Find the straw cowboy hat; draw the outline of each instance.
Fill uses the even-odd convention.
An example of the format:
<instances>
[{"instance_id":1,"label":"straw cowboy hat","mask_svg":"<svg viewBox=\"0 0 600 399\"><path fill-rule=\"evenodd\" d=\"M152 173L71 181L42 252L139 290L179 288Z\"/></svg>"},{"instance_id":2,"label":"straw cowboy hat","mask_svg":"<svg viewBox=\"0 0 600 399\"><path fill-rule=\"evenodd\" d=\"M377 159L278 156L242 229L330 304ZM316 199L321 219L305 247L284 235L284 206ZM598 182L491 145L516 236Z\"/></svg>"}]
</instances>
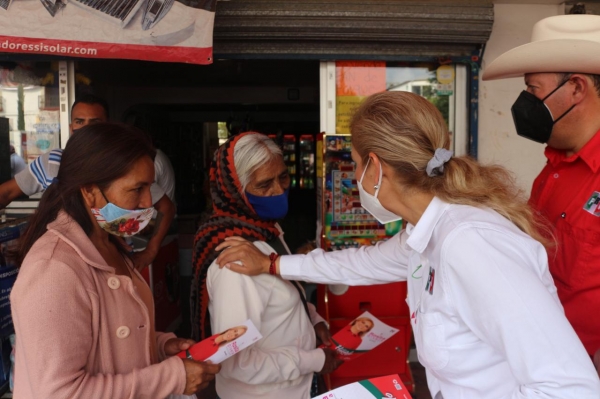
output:
<instances>
[{"instance_id":1,"label":"straw cowboy hat","mask_svg":"<svg viewBox=\"0 0 600 399\"><path fill-rule=\"evenodd\" d=\"M513 49L501 55L484 68L482 80L490 80L522 76L527 73L556 72L565 72L595 74L600 74L600 16L594 15L576 15L555 16L543 19L534 25L531 42Z\"/></svg>"}]
</instances>

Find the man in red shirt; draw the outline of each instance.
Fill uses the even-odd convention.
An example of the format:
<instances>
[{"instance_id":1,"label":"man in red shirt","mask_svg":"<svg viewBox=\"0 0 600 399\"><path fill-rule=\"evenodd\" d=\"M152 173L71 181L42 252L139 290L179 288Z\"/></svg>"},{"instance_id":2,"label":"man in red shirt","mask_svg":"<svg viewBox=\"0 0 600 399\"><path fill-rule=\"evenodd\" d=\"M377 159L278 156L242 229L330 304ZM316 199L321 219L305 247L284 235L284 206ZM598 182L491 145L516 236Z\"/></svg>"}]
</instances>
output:
<instances>
[{"instance_id":1,"label":"man in red shirt","mask_svg":"<svg viewBox=\"0 0 600 399\"><path fill-rule=\"evenodd\" d=\"M524 76L527 89L521 93L511 109L518 135L547 144L545 151L548 162L534 182L530 200L531 205L550 222L557 246L548 250L550 267L565 313L600 372L600 128L600 15L562 15L544 19L534 25L531 42L504 53L485 68L483 80Z\"/></svg>"}]
</instances>

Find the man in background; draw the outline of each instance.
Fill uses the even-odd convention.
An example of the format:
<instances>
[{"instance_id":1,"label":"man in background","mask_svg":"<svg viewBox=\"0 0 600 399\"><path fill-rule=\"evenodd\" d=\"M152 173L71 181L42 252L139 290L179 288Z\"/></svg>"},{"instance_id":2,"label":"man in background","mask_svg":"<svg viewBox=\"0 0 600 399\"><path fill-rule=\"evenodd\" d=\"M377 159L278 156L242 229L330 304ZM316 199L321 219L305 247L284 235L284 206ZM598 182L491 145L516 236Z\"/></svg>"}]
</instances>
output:
<instances>
[{"instance_id":1,"label":"man in background","mask_svg":"<svg viewBox=\"0 0 600 399\"><path fill-rule=\"evenodd\" d=\"M483 79L488 80L524 76L526 88L517 99L511 110L518 135L547 145L545 151L548 163L534 181L530 201L534 209L551 223L552 232L557 242L556 248L548 248L549 266L567 317L592 358L600 374L600 266L600 187L600 15L563 15L543 19L533 26L532 42L504 53L485 68Z\"/></svg>"},{"instance_id":2,"label":"man in background","mask_svg":"<svg viewBox=\"0 0 600 399\"><path fill-rule=\"evenodd\" d=\"M17 198L23 195L29 196L44 191L52 182L53 178L57 176L62 155L62 149L55 149L47 153L43 154L36 159L24 170L15 174L14 178L0 185L0 210ZM135 266L138 270L142 270L152 262L158 253L162 242L169 229L171 223L175 214L175 205L162 187L155 183L151 188L153 206L158 213L157 218L158 224L145 249L135 253L133 258ZM77 130L89 124L104 122L108 122L108 104L104 99L91 95L86 95L77 99L72 106L71 113L70 133L75 134ZM160 161L158 166L155 160L156 181L166 182L169 190L173 192L174 182L173 170L167 158L163 153L159 156L157 150L157 157ZM169 167L165 167L165 163L169 163Z\"/></svg>"}]
</instances>

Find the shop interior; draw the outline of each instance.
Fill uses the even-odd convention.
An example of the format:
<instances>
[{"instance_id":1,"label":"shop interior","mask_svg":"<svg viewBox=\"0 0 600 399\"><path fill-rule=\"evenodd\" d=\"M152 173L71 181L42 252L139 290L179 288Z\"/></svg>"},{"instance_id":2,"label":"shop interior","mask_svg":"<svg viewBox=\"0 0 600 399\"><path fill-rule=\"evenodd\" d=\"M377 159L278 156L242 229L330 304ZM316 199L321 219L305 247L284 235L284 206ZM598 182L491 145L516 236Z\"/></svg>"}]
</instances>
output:
<instances>
[{"instance_id":1,"label":"shop interior","mask_svg":"<svg viewBox=\"0 0 600 399\"><path fill-rule=\"evenodd\" d=\"M270 135L282 146L292 179L289 214L282 224L291 250L315 238L316 208L314 155L314 140L319 131L319 65L318 61L220 60L208 66L117 60L88 60L76 62L76 96L88 92L107 98L110 106L111 119L133 124L148 132L153 137L156 146L169 156L176 175L176 200L179 216L200 214L210 207L207 183L208 173L214 150L232 133L251 130Z\"/></svg>"}]
</instances>

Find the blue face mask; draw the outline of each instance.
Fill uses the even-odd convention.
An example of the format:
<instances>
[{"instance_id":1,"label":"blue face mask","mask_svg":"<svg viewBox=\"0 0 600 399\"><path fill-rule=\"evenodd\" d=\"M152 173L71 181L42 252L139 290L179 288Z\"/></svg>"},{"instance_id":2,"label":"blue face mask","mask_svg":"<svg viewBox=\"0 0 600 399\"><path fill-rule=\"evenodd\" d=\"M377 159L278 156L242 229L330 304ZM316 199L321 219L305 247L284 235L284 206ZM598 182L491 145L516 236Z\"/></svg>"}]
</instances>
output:
<instances>
[{"instance_id":1,"label":"blue face mask","mask_svg":"<svg viewBox=\"0 0 600 399\"><path fill-rule=\"evenodd\" d=\"M287 188L282 195L268 196L256 196L246 192L246 196L248 200L253 207L258 216L262 219L267 220L275 220L284 218L288 211L288 200L289 188Z\"/></svg>"}]
</instances>

